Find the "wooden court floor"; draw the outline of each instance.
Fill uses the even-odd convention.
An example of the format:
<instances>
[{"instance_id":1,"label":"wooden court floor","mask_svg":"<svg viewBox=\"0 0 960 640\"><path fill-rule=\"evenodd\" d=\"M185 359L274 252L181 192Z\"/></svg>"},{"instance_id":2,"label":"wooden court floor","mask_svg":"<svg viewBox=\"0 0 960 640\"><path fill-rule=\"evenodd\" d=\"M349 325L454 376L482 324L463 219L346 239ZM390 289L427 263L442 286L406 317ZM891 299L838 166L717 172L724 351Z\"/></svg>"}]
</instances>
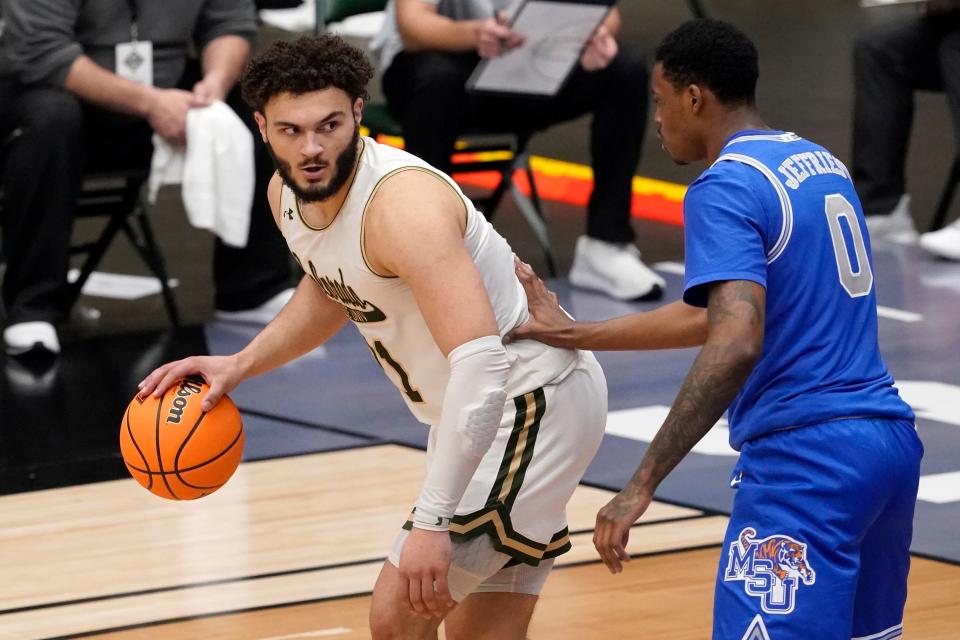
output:
<instances>
[{"instance_id":1,"label":"wooden court floor","mask_svg":"<svg viewBox=\"0 0 960 640\"><path fill-rule=\"evenodd\" d=\"M169 502L151 496L129 479L0 497L0 585L0 640L74 637L192 639L365 638L369 592L385 554L419 488L425 458L421 450L387 445L245 463L222 491L196 502ZM656 502L632 532L629 551L636 557L623 575L610 576L597 561L590 542L595 512L612 493L581 485L567 510L575 548L561 559L544 592L530 632L530 638L708 638L712 582L727 517ZM954 639L960 624L960 567L915 558L906 625L911 638Z\"/></svg>"},{"instance_id":2,"label":"wooden court floor","mask_svg":"<svg viewBox=\"0 0 960 640\"><path fill-rule=\"evenodd\" d=\"M596 640L639 638L654 640L702 640L710 637L713 578L720 547L635 558L621 576L610 576L599 563L561 567L551 575L534 616L529 636L531 640L545 639ZM365 625L371 597L365 596L247 612L102 635L105 640L194 639L227 640L237 638L264 640L329 637L346 640L369 638ZM927 640L957 640L960 605L955 595L960 589L960 568L935 561L914 558L910 584L911 593L905 617L906 637Z\"/></svg>"}]
</instances>

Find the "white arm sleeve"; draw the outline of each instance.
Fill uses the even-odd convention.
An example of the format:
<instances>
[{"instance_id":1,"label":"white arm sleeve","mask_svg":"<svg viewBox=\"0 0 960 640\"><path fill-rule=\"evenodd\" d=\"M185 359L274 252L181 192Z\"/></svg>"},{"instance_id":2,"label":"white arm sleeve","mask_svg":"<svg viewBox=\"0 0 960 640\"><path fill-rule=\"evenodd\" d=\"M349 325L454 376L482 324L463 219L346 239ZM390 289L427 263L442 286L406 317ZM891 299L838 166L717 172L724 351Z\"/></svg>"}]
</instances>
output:
<instances>
[{"instance_id":1,"label":"white arm sleeve","mask_svg":"<svg viewBox=\"0 0 960 640\"><path fill-rule=\"evenodd\" d=\"M506 351L499 336L485 336L459 346L448 354L451 370L444 398L431 464L418 500L413 523L415 527L432 530L445 530L482 458L493 442L501 421L506 400L506 386L510 368Z\"/></svg>"}]
</instances>

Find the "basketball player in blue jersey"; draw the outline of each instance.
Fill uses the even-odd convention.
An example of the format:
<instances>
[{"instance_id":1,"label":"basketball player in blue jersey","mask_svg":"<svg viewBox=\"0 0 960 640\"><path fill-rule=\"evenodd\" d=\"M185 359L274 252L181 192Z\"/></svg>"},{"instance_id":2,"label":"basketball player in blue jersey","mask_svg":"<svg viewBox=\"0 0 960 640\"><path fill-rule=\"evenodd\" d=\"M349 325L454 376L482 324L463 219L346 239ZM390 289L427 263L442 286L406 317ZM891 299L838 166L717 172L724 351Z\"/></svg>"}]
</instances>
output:
<instances>
[{"instance_id":1,"label":"basketball player in blue jersey","mask_svg":"<svg viewBox=\"0 0 960 640\"><path fill-rule=\"evenodd\" d=\"M652 82L662 146L680 164L706 160L709 167L690 187L684 201L686 265L684 299L651 312L595 323L573 323L526 265L518 264L535 319L512 336L536 338L554 345L595 349L653 349L703 345L664 423L629 483L598 515L594 543L612 572L621 571L630 527L648 507L660 482L728 410L731 445L741 453L731 483L737 492L719 564L715 596L713 638L720 640L891 640L901 637L914 509L922 450L910 407L901 400L878 350L875 285L863 212L846 168L829 151L792 133L770 130L756 109L757 52L747 37L722 21L687 22L665 38L658 49Z\"/></svg>"}]
</instances>

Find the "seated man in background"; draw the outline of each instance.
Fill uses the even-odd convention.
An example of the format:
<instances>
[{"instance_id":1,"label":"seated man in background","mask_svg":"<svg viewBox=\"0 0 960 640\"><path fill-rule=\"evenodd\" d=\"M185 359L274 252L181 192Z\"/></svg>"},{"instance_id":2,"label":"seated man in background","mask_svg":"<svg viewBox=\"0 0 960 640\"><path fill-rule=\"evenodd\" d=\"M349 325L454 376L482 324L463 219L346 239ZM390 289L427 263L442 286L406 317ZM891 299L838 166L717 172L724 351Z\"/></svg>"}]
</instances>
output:
<instances>
[{"instance_id":1,"label":"seated man in background","mask_svg":"<svg viewBox=\"0 0 960 640\"><path fill-rule=\"evenodd\" d=\"M917 234L910 212L910 195L906 192L905 169L908 142L913 116L915 91L944 91L947 96L956 144L960 147L960 3L955 0L935 0L927 4L924 14L885 22L866 29L857 39L854 55L855 94L853 146L853 177L862 202L872 240L915 241ZM933 253L960 260L960 225L954 224L938 232L923 235L921 245Z\"/></svg>"},{"instance_id":2,"label":"seated man in background","mask_svg":"<svg viewBox=\"0 0 960 640\"><path fill-rule=\"evenodd\" d=\"M38 349L57 354L60 345L54 324L63 318L62 293L68 267L69 241L82 175L86 170L149 168L154 132L174 146L184 146L187 110L221 100L228 102L253 131L256 125L234 86L257 29L252 0L172 0L162 3L139 0L104 0L64 2L57 0L0 0L7 25L3 36L7 58L0 66L8 71L0 80L0 136L20 128L22 134L5 146L3 241L7 268L2 288L6 314L5 349L14 356ZM248 242L244 249L229 248L217 239L214 264L217 315L234 320L269 321L290 295L290 264L282 238L271 229L265 193L273 167L267 152L257 148L257 184ZM152 46L152 78L143 75L146 42ZM191 50L199 51L201 70L189 60Z\"/></svg>"},{"instance_id":3,"label":"seated man in background","mask_svg":"<svg viewBox=\"0 0 960 640\"><path fill-rule=\"evenodd\" d=\"M665 282L641 262L630 223L631 187L642 144L647 113L647 71L643 62L620 48L615 38L620 29L620 13L613 8L583 52L579 64L562 90L551 99L482 95L467 93L465 83L480 59L499 56L522 43L522 36L506 26L502 11L511 3L504 0L390 0L384 26L371 45L380 58L384 92L390 109L401 121L407 150L448 174L452 171L450 155L458 134L469 129L490 129L496 131L537 131L591 112L593 116L590 142L595 184L588 206L587 233L578 240L570 278L573 285L598 290L618 299L657 300L662 294Z\"/></svg>"}]
</instances>

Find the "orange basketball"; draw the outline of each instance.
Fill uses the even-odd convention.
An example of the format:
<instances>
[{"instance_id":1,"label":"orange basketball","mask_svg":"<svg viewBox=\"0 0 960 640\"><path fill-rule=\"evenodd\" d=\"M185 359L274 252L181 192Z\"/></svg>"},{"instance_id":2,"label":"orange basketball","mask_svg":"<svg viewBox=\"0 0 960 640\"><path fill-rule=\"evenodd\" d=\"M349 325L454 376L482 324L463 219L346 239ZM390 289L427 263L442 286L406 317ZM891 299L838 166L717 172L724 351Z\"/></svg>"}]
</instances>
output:
<instances>
[{"instance_id":1,"label":"orange basketball","mask_svg":"<svg viewBox=\"0 0 960 640\"><path fill-rule=\"evenodd\" d=\"M159 398L149 396L142 400L135 396L124 414L120 432L120 447L127 469L140 484L156 495L172 500L188 500L202 497L215 491L228 481L240 463L244 444L242 419L234 403L225 395L210 412L202 412L201 401L210 388L200 377L187 377L178 381Z\"/></svg>"}]
</instances>

